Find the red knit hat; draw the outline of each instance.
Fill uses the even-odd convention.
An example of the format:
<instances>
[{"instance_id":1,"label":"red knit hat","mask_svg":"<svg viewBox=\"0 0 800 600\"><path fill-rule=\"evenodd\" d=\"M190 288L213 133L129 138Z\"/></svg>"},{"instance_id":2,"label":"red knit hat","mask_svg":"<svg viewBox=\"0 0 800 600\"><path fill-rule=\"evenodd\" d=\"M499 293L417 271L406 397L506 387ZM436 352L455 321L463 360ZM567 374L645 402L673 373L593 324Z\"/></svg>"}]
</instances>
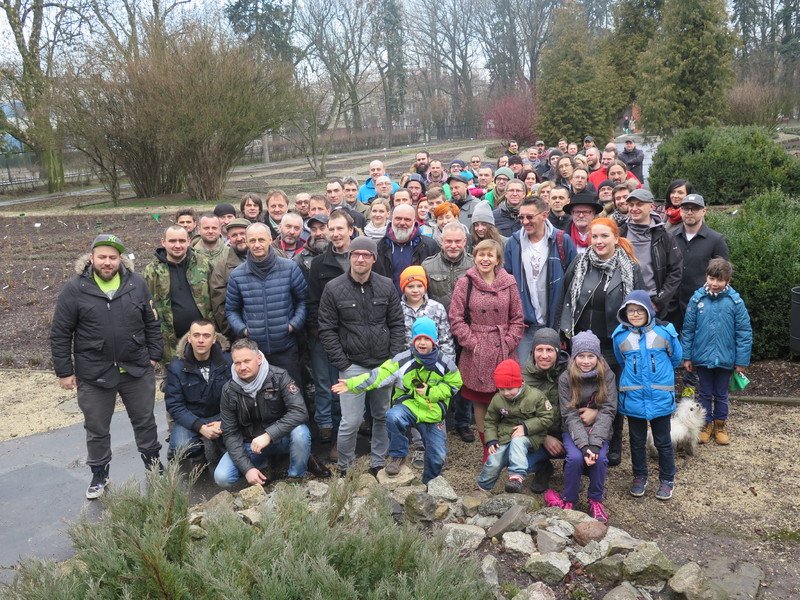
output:
<instances>
[{"instance_id":1,"label":"red knit hat","mask_svg":"<svg viewBox=\"0 0 800 600\"><path fill-rule=\"evenodd\" d=\"M523 380L520 367L517 361L512 359L506 359L497 366L494 372L494 380L495 384L498 389L507 389L521 387L523 384Z\"/></svg>"}]
</instances>

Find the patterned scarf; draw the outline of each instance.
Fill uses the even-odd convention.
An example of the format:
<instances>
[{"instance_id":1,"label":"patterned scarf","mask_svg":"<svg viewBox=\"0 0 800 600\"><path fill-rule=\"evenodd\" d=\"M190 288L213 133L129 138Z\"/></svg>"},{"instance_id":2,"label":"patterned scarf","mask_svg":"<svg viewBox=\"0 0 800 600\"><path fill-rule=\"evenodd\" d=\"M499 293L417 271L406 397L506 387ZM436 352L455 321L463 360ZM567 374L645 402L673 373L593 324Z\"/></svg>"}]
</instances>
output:
<instances>
[{"instance_id":1,"label":"patterned scarf","mask_svg":"<svg viewBox=\"0 0 800 600\"><path fill-rule=\"evenodd\" d=\"M608 286L615 271L619 270L621 275L623 290L623 297L627 296L634 288L633 264L630 258L621 247L617 247L613 255L607 260L601 260L591 246L585 253L579 255L575 260L575 267L573 279L569 289L573 321L572 325L574 328L574 319L577 309L578 299L586 276L591 268L601 271L606 277L604 291L608 290Z\"/></svg>"},{"instance_id":2,"label":"patterned scarf","mask_svg":"<svg viewBox=\"0 0 800 600\"><path fill-rule=\"evenodd\" d=\"M569 233L571 238L577 247L589 248L592 235L587 234L584 239L578 232L574 224L571 221L570 225L570 229Z\"/></svg>"}]
</instances>

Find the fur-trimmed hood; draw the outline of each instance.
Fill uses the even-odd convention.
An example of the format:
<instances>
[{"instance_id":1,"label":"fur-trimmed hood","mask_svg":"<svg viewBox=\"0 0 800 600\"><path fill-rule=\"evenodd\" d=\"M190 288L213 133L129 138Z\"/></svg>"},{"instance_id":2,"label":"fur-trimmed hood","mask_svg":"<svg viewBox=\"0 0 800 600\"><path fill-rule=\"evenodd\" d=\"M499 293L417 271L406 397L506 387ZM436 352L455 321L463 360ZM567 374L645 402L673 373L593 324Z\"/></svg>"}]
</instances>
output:
<instances>
[{"instance_id":1,"label":"fur-trimmed hood","mask_svg":"<svg viewBox=\"0 0 800 600\"><path fill-rule=\"evenodd\" d=\"M81 275L91 263L91 252L87 252L78 257L74 263L74 267L76 274ZM134 262L130 259L129 255L123 253L121 256L121 264L129 271L134 272Z\"/></svg>"}]
</instances>

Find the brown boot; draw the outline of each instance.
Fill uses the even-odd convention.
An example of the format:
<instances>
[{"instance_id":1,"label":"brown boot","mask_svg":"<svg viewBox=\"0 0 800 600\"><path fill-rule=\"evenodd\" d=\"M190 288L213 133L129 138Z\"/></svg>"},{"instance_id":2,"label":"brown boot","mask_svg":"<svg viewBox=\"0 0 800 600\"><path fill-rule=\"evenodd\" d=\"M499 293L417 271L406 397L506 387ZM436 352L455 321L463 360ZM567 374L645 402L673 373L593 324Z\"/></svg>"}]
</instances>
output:
<instances>
[{"instance_id":1,"label":"brown boot","mask_svg":"<svg viewBox=\"0 0 800 600\"><path fill-rule=\"evenodd\" d=\"M714 423L714 432L715 442L719 445L728 445L730 442L730 436L726 429L726 420L715 420Z\"/></svg>"},{"instance_id":2,"label":"brown boot","mask_svg":"<svg viewBox=\"0 0 800 600\"><path fill-rule=\"evenodd\" d=\"M700 432L698 440L700 444L705 444L709 442L714 433L714 421L710 422L707 422Z\"/></svg>"}]
</instances>

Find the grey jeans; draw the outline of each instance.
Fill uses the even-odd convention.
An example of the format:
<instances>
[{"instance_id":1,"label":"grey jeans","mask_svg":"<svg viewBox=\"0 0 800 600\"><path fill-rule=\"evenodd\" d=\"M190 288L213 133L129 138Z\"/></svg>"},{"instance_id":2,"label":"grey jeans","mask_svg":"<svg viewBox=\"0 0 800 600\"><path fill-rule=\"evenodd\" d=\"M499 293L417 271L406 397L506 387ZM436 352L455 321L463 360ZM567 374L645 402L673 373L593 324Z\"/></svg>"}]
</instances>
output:
<instances>
[{"instance_id":1,"label":"grey jeans","mask_svg":"<svg viewBox=\"0 0 800 600\"><path fill-rule=\"evenodd\" d=\"M162 449L158 439L157 426L154 414L155 390L155 375L152 367L147 374L137 378L125 373L120 374L119 383L114 388L102 388L78 379L77 401L84 415L87 449L87 466L105 466L112 459L110 429L117 393L121 398L131 422L138 451L151 456L157 454Z\"/></svg>"},{"instance_id":2,"label":"grey jeans","mask_svg":"<svg viewBox=\"0 0 800 600\"><path fill-rule=\"evenodd\" d=\"M388 434L386 426L386 413L390 406L392 387L387 387L365 392L357 393L347 392L340 395L341 413L341 420L337 437L338 465L340 470L347 470L354 461L358 431L364 417L365 401L369 402L372 422L371 456L370 461L372 467L381 467L385 465L389 444ZM354 364L346 370L340 372L340 378L347 379L365 373L370 373L370 369Z\"/></svg>"}]
</instances>

